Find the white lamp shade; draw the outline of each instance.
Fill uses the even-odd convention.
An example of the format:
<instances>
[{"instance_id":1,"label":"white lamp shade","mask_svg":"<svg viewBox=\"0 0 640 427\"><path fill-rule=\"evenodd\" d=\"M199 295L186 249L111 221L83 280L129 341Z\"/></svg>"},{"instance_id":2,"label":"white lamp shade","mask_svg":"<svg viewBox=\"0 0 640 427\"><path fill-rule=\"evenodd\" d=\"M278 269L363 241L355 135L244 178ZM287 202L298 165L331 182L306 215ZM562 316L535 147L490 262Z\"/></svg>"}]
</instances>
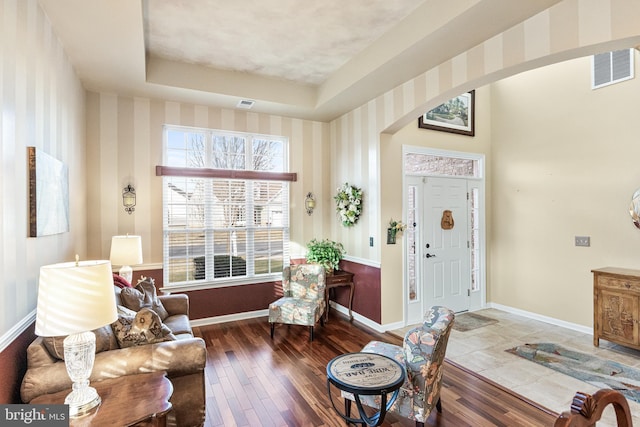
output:
<instances>
[{"instance_id":1,"label":"white lamp shade","mask_svg":"<svg viewBox=\"0 0 640 427\"><path fill-rule=\"evenodd\" d=\"M111 264L107 259L98 261L89 261L61 263L41 267L39 282L35 334L39 336L60 336L93 330L112 323L117 319L117 313Z\"/></svg>"},{"instance_id":2,"label":"white lamp shade","mask_svg":"<svg viewBox=\"0 0 640 427\"><path fill-rule=\"evenodd\" d=\"M141 241L141 236L129 235L125 235L123 236L113 236L112 238L110 256L110 260L113 265L125 266L142 264L143 262L142 246Z\"/></svg>"}]
</instances>

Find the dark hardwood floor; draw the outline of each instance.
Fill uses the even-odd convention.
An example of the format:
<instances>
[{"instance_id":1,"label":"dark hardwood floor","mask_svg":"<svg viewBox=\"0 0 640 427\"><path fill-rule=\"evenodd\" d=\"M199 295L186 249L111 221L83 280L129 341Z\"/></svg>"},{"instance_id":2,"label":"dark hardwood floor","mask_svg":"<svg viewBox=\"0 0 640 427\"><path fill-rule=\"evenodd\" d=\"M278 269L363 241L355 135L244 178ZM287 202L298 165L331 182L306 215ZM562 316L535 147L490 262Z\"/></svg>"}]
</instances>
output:
<instances>
[{"instance_id":1,"label":"dark hardwood floor","mask_svg":"<svg viewBox=\"0 0 640 427\"><path fill-rule=\"evenodd\" d=\"M194 328L194 332L206 341L208 356L206 371L207 385L207 411L205 427L224 426L344 426L345 422L335 413L328 398L326 380L326 365L334 357L340 354L359 351L370 340L379 340L401 345L401 339L391 334L380 334L356 322L352 323L344 316L332 310L330 320L324 327L317 325L313 343L308 341L308 329L300 326L277 325L272 341L266 317ZM442 400L443 412L439 415L435 410L430 416L425 426L455 427L504 426L552 426L556 417L553 412L535 406L495 384L448 361L445 366ZM389 413L382 426L386 427L415 426L414 422Z\"/></svg>"}]
</instances>

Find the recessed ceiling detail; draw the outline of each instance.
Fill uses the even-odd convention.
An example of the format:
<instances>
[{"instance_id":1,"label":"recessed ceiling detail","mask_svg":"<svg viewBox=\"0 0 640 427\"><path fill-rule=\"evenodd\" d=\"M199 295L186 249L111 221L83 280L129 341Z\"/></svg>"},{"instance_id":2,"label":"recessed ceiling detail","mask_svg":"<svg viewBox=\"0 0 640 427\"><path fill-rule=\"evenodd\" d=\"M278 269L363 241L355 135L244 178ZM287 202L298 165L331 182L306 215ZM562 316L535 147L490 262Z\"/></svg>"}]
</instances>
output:
<instances>
[{"instance_id":1,"label":"recessed ceiling detail","mask_svg":"<svg viewBox=\"0 0 640 427\"><path fill-rule=\"evenodd\" d=\"M301 0L99 0L38 0L86 90L161 99L224 108L236 108L239 100L256 100L252 112L322 121L330 121L474 47L562 0L367 0L325 0L312 2Z\"/></svg>"},{"instance_id":2,"label":"recessed ceiling detail","mask_svg":"<svg viewBox=\"0 0 640 427\"><path fill-rule=\"evenodd\" d=\"M240 1L218 0L196 1L144 0L145 46L148 55L181 62L284 79L300 83L318 85L325 81L330 75L416 9L425 0L333 0L311 1L289 0L254 0Z\"/></svg>"}]
</instances>

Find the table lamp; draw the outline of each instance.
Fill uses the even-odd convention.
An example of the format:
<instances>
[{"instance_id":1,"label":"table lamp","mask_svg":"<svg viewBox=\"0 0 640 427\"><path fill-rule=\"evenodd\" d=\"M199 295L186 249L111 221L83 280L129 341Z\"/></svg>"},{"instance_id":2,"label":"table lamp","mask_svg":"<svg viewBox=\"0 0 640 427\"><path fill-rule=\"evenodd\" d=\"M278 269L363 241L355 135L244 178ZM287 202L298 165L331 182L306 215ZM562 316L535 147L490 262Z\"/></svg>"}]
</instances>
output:
<instances>
[{"instance_id":1,"label":"table lamp","mask_svg":"<svg viewBox=\"0 0 640 427\"><path fill-rule=\"evenodd\" d=\"M133 273L131 265L143 264L143 258L141 242L141 236L130 235L112 236L110 256L110 260L113 265L120 265L119 275L124 278L131 284Z\"/></svg>"},{"instance_id":2,"label":"table lamp","mask_svg":"<svg viewBox=\"0 0 640 427\"><path fill-rule=\"evenodd\" d=\"M52 337L68 335L63 341L66 370L73 383L71 393L65 397L65 404L69 404L69 413L71 417L78 417L85 414L100 404L101 400L95 389L88 385L95 358L96 340L93 330L110 324L117 320L117 314L111 265L107 260L79 262L76 255L76 261L44 266L40 268L35 334L44 337Z\"/></svg>"}]
</instances>

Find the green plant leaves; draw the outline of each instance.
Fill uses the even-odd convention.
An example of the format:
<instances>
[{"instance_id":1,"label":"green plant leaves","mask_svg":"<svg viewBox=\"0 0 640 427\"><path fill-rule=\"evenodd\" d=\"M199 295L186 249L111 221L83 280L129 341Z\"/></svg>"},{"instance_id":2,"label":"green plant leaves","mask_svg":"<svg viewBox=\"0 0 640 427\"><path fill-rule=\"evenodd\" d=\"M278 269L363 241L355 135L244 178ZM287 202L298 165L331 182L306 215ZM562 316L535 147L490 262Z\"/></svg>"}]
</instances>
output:
<instances>
[{"instance_id":1,"label":"green plant leaves","mask_svg":"<svg viewBox=\"0 0 640 427\"><path fill-rule=\"evenodd\" d=\"M340 261L346 253L345 249L341 243L326 239L320 241L316 239L312 239L307 245L308 251L306 257L307 262L317 263L323 265L328 271L337 269Z\"/></svg>"}]
</instances>

